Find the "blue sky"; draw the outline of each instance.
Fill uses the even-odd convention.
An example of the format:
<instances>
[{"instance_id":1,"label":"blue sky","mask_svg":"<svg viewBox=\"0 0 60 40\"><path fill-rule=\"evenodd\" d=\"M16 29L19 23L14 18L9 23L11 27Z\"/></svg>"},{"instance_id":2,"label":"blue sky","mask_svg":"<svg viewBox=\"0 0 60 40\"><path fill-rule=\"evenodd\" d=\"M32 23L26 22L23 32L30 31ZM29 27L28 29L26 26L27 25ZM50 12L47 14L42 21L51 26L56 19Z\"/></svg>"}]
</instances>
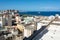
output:
<instances>
[{"instance_id":1,"label":"blue sky","mask_svg":"<svg viewBox=\"0 0 60 40\"><path fill-rule=\"evenodd\" d=\"M28 11L60 11L60 0L0 0L0 10L15 9L17 10Z\"/></svg>"}]
</instances>

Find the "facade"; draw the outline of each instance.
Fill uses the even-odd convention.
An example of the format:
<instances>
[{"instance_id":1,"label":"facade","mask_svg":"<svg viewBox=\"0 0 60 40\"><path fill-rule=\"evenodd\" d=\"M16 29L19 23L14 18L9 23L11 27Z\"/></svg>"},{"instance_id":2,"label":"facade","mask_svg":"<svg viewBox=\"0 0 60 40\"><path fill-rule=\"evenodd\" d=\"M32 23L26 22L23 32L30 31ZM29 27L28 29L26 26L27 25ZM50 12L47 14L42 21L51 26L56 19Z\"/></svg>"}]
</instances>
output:
<instances>
[{"instance_id":1,"label":"facade","mask_svg":"<svg viewBox=\"0 0 60 40\"><path fill-rule=\"evenodd\" d=\"M3 27L3 18L1 14L0 15L0 27Z\"/></svg>"},{"instance_id":2,"label":"facade","mask_svg":"<svg viewBox=\"0 0 60 40\"><path fill-rule=\"evenodd\" d=\"M8 14L3 14L3 21L4 23L3 22L4 26L12 26L12 15L7 13Z\"/></svg>"},{"instance_id":3,"label":"facade","mask_svg":"<svg viewBox=\"0 0 60 40\"><path fill-rule=\"evenodd\" d=\"M35 27L29 26L27 27L25 27L24 32L24 37L28 37L27 38L33 34L34 28Z\"/></svg>"}]
</instances>

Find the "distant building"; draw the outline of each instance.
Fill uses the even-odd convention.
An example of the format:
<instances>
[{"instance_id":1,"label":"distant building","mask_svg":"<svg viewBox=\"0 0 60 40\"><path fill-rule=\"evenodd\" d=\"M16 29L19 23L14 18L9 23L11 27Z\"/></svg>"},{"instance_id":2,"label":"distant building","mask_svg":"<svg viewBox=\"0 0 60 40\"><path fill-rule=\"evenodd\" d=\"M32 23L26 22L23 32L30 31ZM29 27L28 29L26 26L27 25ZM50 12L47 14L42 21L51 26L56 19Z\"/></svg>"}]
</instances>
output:
<instances>
[{"instance_id":1,"label":"distant building","mask_svg":"<svg viewBox=\"0 0 60 40\"><path fill-rule=\"evenodd\" d=\"M8 13L4 13L2 17L3 17L3 25L6 26L12 26L12 15Z\"/></svg>"},{"instance_id":2,"label":"distant building","mask_svg":"<svg viewBox=\"0 0 60 40\"><path fill-rule=\"evenodd\" d=\"M49 17L50 20L55 18L56 17L52 15L50 16Z\"/></svg>"}]
</instances>

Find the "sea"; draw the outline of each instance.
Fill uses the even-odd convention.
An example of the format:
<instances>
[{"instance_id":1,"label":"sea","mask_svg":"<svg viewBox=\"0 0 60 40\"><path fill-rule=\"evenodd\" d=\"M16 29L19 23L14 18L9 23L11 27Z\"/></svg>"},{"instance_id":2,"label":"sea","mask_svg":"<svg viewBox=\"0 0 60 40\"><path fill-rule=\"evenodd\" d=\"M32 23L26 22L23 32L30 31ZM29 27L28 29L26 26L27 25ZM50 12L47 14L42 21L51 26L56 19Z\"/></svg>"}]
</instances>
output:
<instances>
[{"instance_id":1,"label":"sea","mask_svg":"<svg viewBox=\"0 0 60 40\"><path fill-rule=\"evenodd\" d=\"M44 16L48 16L52 15L56 16L54 15L59 14L60 16L60 11L28 11L26 12L21 12L18 14L23 15L35 15L40 16L38 15Z\"/></svg>"}]
</instances>

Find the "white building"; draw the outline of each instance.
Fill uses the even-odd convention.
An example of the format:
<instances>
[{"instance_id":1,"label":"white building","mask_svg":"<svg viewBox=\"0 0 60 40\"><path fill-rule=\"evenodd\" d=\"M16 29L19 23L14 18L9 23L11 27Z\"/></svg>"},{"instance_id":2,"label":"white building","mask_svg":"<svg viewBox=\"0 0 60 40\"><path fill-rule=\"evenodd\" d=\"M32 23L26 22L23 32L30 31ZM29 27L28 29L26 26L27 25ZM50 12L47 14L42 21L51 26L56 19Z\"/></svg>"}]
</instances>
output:
<instances>
[{"instance_id":1,"label":"white building","mask_svg":"<svg viewBox=\"0 0 60 40\"><path fill-rule=\"evenodd\" d=\"M50 25L50 28L48 28L49 31L45 34L44 35L41 39L38 40L60 40L60 26L56 25Z\"/></svg>"},{"instance_id":2,"label":"white building","mask_svg":"<svg viewBox=\"0 0 60 40\"><path fill-rule=\"evenodd\" d=\"M3 25L3 20L1 16L0 17L0 27L4 26Z\"/></svg>"}]
</instances>

